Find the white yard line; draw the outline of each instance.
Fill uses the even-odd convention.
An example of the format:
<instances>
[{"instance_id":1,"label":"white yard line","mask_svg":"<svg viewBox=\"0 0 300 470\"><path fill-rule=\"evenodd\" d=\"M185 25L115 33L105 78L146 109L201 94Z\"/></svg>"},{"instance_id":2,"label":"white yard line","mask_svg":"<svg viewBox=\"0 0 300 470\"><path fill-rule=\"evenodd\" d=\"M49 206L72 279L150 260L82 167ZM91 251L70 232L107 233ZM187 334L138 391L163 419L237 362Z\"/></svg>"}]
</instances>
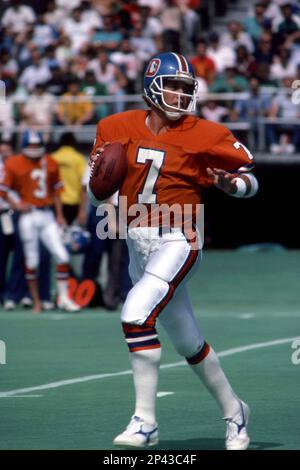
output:
<instances>
[{"instance_id":1,"label":"white yard line","mask_svg":"<svg viewBox=\"0 0 300 470\"><path fill-rule=\"evenodd\" d=\"M112 373L98 374L74 378L45 384L41 385L23 388L7 391L0 392L0 398L4 398L42 390L54 389L68 385L96 380L101 380L106 378L130 375L133 373L130 369L118 372ZM292 343L295 339L299 339L299 336L296 337L284 338L271 341L251 344L229 349L219 352L217 356L222 357L230 356L251 350L265 348L284 344L288 343ZM161 365L161 369L167 369L182 366L187 364L186 361L180 361L178 362Z\"/></svg>"}]
</instances>

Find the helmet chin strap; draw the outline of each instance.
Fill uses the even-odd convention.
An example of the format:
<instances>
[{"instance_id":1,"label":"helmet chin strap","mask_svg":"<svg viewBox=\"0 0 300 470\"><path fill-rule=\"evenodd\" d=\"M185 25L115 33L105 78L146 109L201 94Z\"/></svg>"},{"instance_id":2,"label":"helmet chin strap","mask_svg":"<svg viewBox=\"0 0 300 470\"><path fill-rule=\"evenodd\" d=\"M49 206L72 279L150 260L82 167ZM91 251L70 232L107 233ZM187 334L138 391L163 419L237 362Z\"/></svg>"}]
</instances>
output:
<instances>
[{"instance_id":1,"label":"helmet chin strap","mask_svg":"<svg viewBox=\"0 0 300 470\"><path fill-rule=\"evenodd\" d=\"M173 121L175 121L181 118L184 114L184 113L169 112L164 110L163 109L164 114L168 117L167 118Z\"/></svg>"}]
</instances>

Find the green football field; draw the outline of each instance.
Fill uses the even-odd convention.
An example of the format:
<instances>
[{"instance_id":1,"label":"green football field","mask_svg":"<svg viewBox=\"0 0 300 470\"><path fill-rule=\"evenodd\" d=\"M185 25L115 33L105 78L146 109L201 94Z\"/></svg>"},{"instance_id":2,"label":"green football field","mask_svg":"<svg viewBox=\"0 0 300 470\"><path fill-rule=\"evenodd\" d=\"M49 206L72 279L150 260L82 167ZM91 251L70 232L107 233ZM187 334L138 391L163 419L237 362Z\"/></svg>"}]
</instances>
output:
<instances>
[{"instance_id":1,"label":"green football field","mask_svg":"<svg viewBox=\"0 0 300 470\"><path fill-rule=\"evenodd\" d=\"M6 364L0 366L0 449L113 449L112 440L128 422L133 410L133 389L127 351L120 325L118 312L112 313L99 309L82 311L79 315L55 312L34 316L29 311L0 312L0 339L6 343ZM258 253L207 251L199 271L190 282L190 292L197 317L202 326L207 340L219 354L222 364L236 391L250 405L252 413L249 429L251 440L250 449L300 449L300 364L293 364L292 357L300 358L292 347L293 340L300 337L300 251L270 252ZM218 407L182 359L174 351L162 329L158 327L163 350L157 409L161 443L153 449L222 449L224 445L224 425Z\"/></svg>"}]
</instances>

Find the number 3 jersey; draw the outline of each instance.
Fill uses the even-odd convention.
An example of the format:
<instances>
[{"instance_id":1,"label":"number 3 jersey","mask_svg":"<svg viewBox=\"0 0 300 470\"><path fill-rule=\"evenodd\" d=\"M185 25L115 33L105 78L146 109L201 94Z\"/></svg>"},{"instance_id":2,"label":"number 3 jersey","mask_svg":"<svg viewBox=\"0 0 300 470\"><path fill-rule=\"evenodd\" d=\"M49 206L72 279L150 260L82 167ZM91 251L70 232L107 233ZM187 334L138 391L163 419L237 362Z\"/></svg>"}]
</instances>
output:
<instances>
[{"instance_id":1,"label":"number 3 jersey","mask_svg":"<svg viewBox=\"0 0 300 470\"><path fill-rule=\"evenodd\" d=\"M201 189L213 184L207 174L206 168L220 168L232 173L250 171L253 167L253 158L248 149L238 142L229 130L221 125L191 116L187 116L177 122L173 123L169 129L159 135L153 134L146 124L148 111L138 110L116 114L101 120L98 125L94 150L106 142L119 141L127 146L128 170L127 176L120 190L120 196L126 196L128 207L134 204L167 205L177 204L181 206L201 204Z\"/></svg>"},{"instance_id":2,"label":"number 3 jersey","mask_svg":"<svg viewBox=\"0 0 300 470\"><path fill-rule=\"evenodd\" d=\"M59 176L59 169L57 164L50 155L46 155L39 159L31 159L22 155L17 155L8 158L5 163L4 174L0 183L0 196L4 196L7 191L11 189L17 192L23 202L30 204L35 207L41 208L49 205L53 205L53 196L61 191L63 185Z\"/></svg>"}]
</instances>

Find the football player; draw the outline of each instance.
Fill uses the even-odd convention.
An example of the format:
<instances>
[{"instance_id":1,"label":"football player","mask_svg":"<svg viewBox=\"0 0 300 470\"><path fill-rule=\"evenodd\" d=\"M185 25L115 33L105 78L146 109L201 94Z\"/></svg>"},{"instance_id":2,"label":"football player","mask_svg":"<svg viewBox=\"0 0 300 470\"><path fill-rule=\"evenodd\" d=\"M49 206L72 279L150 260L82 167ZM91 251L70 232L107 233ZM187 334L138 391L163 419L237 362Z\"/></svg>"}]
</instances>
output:
<instances>
[{"instance_id":1,"label":"football player","mask_svg":"<svg viewBox=\"0 0 300 470\"><path fill-rule=\"evenodd\" d=\"M12 156L5 161L4 170L0 188L0 196L7 198L14 209L20 212L19 223L20 238L23 244L26 269L25 275L33 301L33 313L40 313L42 309L38 291L37 278L37 271L39 264L39 239L43 243L50 253L56 258L56 273L58 296L58 308L73 312L80 310L79 306L68 297L67 284L69 273L69 255L62 241L59 225L65 225L59 195L62 188L62 184L59 177L58 165L45 151L41 134L27 130L23 136L22 151L20 155ZM11 199L9 190L13 190L19 195L19 200ZM55 208L56 220L54 213Z\"/></svg>"},{"instance_id":2,"label":"football player","mask_svg":"<svg viewBox=\"0 0 300 470\"><path fill-rule=\"evenodd\" d=\"M202 199L202 187L214 185L225 193L235 197L252 197L258 189L258 183L251 171L253 167L253 156L224 126L195 117L197 82L191 65L185 57L179 54L168 52L157 55L149 63L144 76L144 97L149 107L149 111L139 110L126 112L107 117L99 122L91 159L94 163L100 158L106 142L120 141L127 147L128 172L119 194L127 198L129 208L137 204L147 207L147 215L141 218L138 227L132 227L131 219L127 217L130 260L129 270L134 284L122 308L121 317L125 338L129 348L136 396L134 413L126 429L113 440L115 445L140 447L158 444L158 429L155 412L155 406L161 350L160 342L155 326L158 318L166 330L175 348L207 388L219 405L227 425L225 442L226 450L245 450L250 441L247 431L249 408L234 392L221 367L214 349L206 342L201 329L196 322L186 285L187 280L196 268L200 250L195 248L193 235L188 233L183 226L177 223L170 226L161 225L161 218L151 217L157 211L157 207L176 204L184 210L192 207L191 216L196 222L196 210ZM88 187L91 200L95 205L97 201Z\"/></svg>"}]
</instances>

